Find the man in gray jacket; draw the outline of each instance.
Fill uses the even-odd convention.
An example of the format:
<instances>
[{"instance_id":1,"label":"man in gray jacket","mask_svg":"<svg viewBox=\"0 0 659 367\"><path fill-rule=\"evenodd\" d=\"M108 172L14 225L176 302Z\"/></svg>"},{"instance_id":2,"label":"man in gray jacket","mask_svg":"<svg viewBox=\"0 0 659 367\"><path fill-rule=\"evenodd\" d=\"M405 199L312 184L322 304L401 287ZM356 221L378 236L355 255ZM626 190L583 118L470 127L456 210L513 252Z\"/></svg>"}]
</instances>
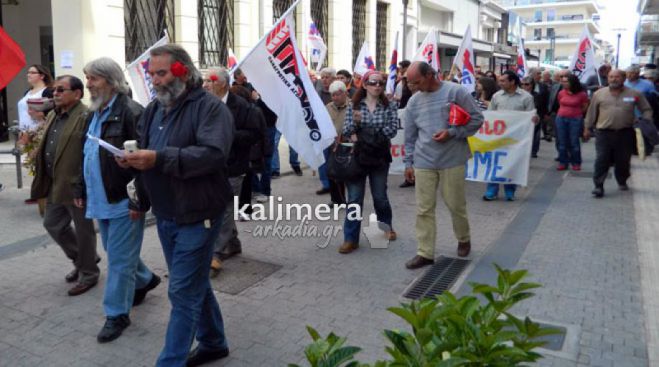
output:
<instances>
[{"instance_id":1,"label":"man in gray jacket","mask_svg":"<svg viewBox=\"0 0 659 367\"><path fill-rule=\"evenodd\" d=\"M454 233L458 241L458 255L462 257L469 255L471 246L464 185L465 165L471 154L466 137L476 134L483 122L483 116L473 99L466 89L457 84L438 80L434 69L424 62L414 62L407 71L407 84L419 91L411 97L405 110L406 125L405 130L405 177L408 182L415 182L417 208L416 231L418 246L417 255L405 264L408 269L414 269L434 263L434 253L436 234L436 224L435 215L437 186L441 185L441 195L452 216ZM471 118L464 126L449 125L448 118L451 104L456 104L468 112Z\"/></svg>"}]
</instances>

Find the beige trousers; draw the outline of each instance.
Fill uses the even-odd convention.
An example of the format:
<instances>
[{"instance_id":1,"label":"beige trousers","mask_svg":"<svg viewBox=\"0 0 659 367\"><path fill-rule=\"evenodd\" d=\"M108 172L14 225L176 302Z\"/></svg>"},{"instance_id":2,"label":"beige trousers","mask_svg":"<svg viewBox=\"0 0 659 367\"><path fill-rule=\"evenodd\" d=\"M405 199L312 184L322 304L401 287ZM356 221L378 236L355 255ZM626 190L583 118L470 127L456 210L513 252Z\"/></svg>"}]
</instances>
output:
<instances>
[{"instance_id":1,"label":"beige trousers","mask_svg":"<svg viewBox=\"0 0 659 367\"><path fill-rule=\"evenodd\" d=\"M465 165L444 169L421 169L415 168L415 193L417 206L416 215L416 233L418 245L417 254L429 259L434 259L434 254L436 239L436 211L437 189L439 184L442 198L450 212L455 236L459 242L465 242L470 240L470 231L466 208L465 187Z\"/></svg>"}]
</instances>

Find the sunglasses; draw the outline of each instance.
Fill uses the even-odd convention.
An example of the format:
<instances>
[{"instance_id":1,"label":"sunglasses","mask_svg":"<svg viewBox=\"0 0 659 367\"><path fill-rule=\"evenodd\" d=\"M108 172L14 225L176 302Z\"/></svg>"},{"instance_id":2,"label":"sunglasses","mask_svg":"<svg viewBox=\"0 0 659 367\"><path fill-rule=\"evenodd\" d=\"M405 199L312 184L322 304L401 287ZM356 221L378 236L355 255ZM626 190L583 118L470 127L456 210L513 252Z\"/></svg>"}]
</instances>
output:
<instances>
[{"instance_id":1,"label":"sunglasses","mask_svg":"<svg viewBox=\"0 0 659 367\"><path fill-rule=\"evenodd\" d=\"M385 86L386 84L386 82L384 81L369 81L365 83L367 84L365 85L370 86Z\"/></svg>"},{"instance_id":2,"label":"sunglasses","mask_svg":"<svg viewBox=\"0 0 659 367\"><path fill-rule=\"evenodd\" d=\"M58 87L54 89L54 92L60 93L64 93L66 91L71 91L74 89L67 89L62 87Z\"/></svg>"},{"instance_id":3,"label":"sunglasses","mask_svg":"<svg viewBox=\"0 0 659 367\"><path fill-rule=\"evenodd\" d=\"M529 86L532 84L528 83L520 83L525 86Z\"/></svg>"}]
</instances>

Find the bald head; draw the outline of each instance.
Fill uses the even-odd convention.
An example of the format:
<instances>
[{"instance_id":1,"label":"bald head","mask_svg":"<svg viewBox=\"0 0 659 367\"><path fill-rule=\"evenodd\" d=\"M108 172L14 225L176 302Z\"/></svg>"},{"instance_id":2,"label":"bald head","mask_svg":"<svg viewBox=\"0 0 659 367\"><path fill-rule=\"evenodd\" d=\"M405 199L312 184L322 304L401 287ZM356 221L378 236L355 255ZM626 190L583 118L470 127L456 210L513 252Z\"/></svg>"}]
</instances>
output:
<instances>
[{"instance_id":1,"label":"bald head","mask_svg":"<svg viewBox=\"0 0 659 367\"><path fill-rule=\"evenodd\" d=\"M438 88L439 82L436 77L436 72L428 63L420 61L412 63L406 73L407 75L407 83L409 87L424 92L434 91Z\"/></svg>"}]
</instances>

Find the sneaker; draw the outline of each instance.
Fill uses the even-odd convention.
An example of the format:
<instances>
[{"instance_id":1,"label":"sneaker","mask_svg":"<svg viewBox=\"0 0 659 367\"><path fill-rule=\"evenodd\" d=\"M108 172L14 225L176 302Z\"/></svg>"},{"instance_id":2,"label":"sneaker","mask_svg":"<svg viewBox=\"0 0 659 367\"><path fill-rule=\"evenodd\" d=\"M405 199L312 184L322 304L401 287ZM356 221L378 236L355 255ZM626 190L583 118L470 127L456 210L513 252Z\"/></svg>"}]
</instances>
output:
<instances>
[{"instance_id":1,"label":"sneaker","mask_svg":"<svg viewBox=\"0 0 659 367\"><path fill-rule=\"evenodd\" d=\"M567 169L567 165L563 164L558 164L556 168L557 171L565 171Z\"/></svg>"},{"instance_id":2,"label":"sneaker","mask_svg":"<svg viewBox=\"0 0 659 367\"><path fill-rule=\"evenodd\" d=\"M96 340L100 343L106 343L114 340L121 336L122 332L129 326L131 322L127 314L123 314L115 317L107 317L106 321L102 329L99 333Z\"/></svg>"},{"instance_id":3,"label":"sneaker","mask_svg":"<svg viewBox=\"0 0 659 367\"><path fill-rule=\"evenodd\" d=\"M143 302L145 298L147 293L157 287L161 282L161 278L155 274L153 274L151 279L145 287L135 290L133 306L138 306Z\"/></svg>"},{"instance_id":4,"label":"sneaker","mask_svg":"<svg viewBox=\"0 0 659 367\"><path fill-rule=\"evenodd\" d=\"M497 200L497 196L493 196L485 195L481 198L485 201L492 201Z\"/></svg>"},{"instance_id":5,"label":"sneaker","mask_svg":"<svg viewBox=\"0 0 659 367\"><path fill-rule=\"evenodd\" d=\"M255 196L255 201L259 203L264 203L268 201L268 196L262 195L263 194L259 194Z\"/></svg>"},{"instance_id":6,"label":"sneaker","mask_svg":"<svg viewBox=\"0 0 659 367\"><path fill-rule=\"evenodd\" d=\"M298 176L302 176L303 174L303 173L300 167L299 166L295 166L294 168L293 166L294 173Z\"/></svg>"},{"instance_id":7,"label":"sneaker","mask_svg":"<svg viewBox=\"0 0 659 367\"><path fill-rule=\"evenodd\" d=\"M575 171L581 171L581 165L579 164L573 164L572 166L572 170Z\"/></svg>"}]
</instances>

